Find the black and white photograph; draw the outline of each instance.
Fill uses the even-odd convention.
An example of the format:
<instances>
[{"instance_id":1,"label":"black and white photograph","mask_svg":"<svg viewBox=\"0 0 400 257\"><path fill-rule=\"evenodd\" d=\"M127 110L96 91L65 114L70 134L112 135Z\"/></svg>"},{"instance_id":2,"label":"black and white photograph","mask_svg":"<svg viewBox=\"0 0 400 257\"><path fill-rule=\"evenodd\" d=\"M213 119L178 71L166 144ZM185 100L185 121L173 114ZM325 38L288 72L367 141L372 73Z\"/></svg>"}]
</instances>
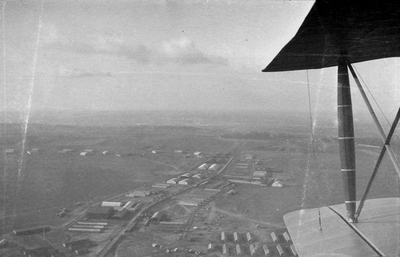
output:
<instances>
[{"instance_id":1,"label":"black and white photograph","mask_svg":"<svg viewBox=\"0 0 400 257\"><path fill-rule=\"evenodd\" d=\"M349 257L382 256L400 256L400 147L398 123L400 118L400 1L266 0L0 0L0 257L221 257L236 256L301 257L338 256Z\"/></svg>"}]
</instances>

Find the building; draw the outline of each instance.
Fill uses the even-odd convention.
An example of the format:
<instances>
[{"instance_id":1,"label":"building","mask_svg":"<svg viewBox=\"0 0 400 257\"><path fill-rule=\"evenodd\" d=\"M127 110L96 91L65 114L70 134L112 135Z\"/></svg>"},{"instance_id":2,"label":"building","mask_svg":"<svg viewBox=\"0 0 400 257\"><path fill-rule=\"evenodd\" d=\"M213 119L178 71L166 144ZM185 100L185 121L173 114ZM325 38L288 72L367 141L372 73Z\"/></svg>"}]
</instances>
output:
<instances>
[{"instance_id":1,"label":"building","mask_svg":"<svg viewBox=\"0 0 400 257\"><path fill-rule=\"evenodd\" d=\"M153 184L152 187L154 188L158 188L165 189L171 186L169 185L171 184L161 183L155 183L157 184Z\"/></svg>"},{"instance_id":2,"label":"building","mask_svg":"<svg viewBox=\"0 0 400 257\"><path fill-rule=\"evenodd\" d=\"M201 174L197 174L191 177L194 178L201 179L205 178L205 176Z\"/></svg>"},{"instance_id":3,"label":"building","mask_svg":"<svg viewBox=\"0 0 400 257\"><path fill-rule=\"evenodd\" d=\"M277 188L283 187L283 185L281 181L274 181L271 186L274 187L279 187Z\"/></svg>"},{"instance_id":4,"label":"building","mask_svg":"<svg viewBox=\"0 0 400 257\"><path fill-rule=\"evenodd\" d=\"M181 199L180 201L179 199L179 204L182 205L188 206L192 206L196 207L197 206L202 202L205 200L201 199Z\"/></svg>"},{"instance_id":5,"label":"building","mask_svg":"<svg viewBox=\"0 0 400 257\"><path fill-rule=\"evenodd\" d=\"M42 227L36 227L27 229L17 230L13 230L14 235L19 236L23 235L40 234L38 233L42 234L46 232L50 231L50 227L46 226Z\"/></svg>"},{"instance_id":6,"label":"building","mask_svg":"<svg viewBox=\"0 0 400 257\"><path fill-rule=\"evenodd\" d=\"M180 180L177 178L173 178L165 182L168 184L178 184L176 183Z\"/></svg>"},{"instance_id":7,"label":"building","mask_svg":"<svg viewBox=\"0 0 400 257\"><path fill-rule=\"evenodd\" d=\"M266 256L271 256L272 253L266 244L264 244L263 247L264 252Z\"/></svg>"},{"instance_id":8,"label":"building","mask_svg":"<svg viewBox=\"0 0 400 257\"><path fill-rule=\"evenodd\" d=\"M239 240L238 233L236 232L233 233L234 241L234 242L238 242Z\"/></svg>"},{"instance_id":9,"label":"building","mask_svg":"<svg viewBox=\"0 0 400 257\"><path fill-rule=\"evenodd\" d=\"M282 235L286 241L286 242L291 243L292 243L292 241L288 233L286 232L285 231Z\"/></svg>"},{"instance_id":10,"label":"building","mask_svg":"<svg viewBox=\"0 0 400 257\"><path fill-rule=\"evenodd\" d=\"M126 207L126 209L132 212L136 212L137 211L144 206L144 203L140 202L138 203L134 203L136 204L132 207Z\"/></svg>"},{"instance_id":11,"label":"building","mask_svg":"<svg viewBox=\"0 0 400 257\"><path fill-rule=\"evenodd\" d=\"M122 207L123 205L123 203L121 202L115 202L103 201L101 205L101 207Z\"/></svg>"},{"instance_id":12,"label":"building","mask_svg":"<svg viewBox=\"0 0 400 257\"><path fill-rule=\"evenodd\" d=\"M111 207L101 207L97 206L99 207L93 207L89 209L86 213L86 218L91 219L110 219L114 212L114 209Z\"/></svg>"},{"instance_id":13,"label":"building","mask_svg":"<svg viewBox=\"0 0 400 257\"><path fill-rule=\"evenodd\" d=\"M294 256L298 256L298 254L293 244L291 245L290 246L290 250L292 251L292 255Z\"/></svg>"},{"instance_id":14,"label":"building","mask_svg":"<svg viewBox=\"0 0 400 257\"><path fill-rule=\"evenodd\" d=\"M228 195L233 195L237 193L235 190L230 190L225 194Z\"/></svg>"},{"instance_id":15,"label":"building","mask_svg":"<svg viewBox=\"0 0 400 257\"><path fill-rule=\"evenodd\" d=\"M241 248L239 244L236 244L236 251L237 255L241 255L242 253Z\"/></svg>"},{"instance_id":16,"label":"building","mask_svg":"<svg viewBox=\"0 0 400 257\"><path fill-rule=\"evenodd\" d=\"M249 168L249 164L247 163L239 162L237 163L235 168L242 169L248 169Z\"/></svg>"},{"instance_id":17,"label":"building","mask_svg":"<svg viewBox=\"0 0 400 257\"><path fill-rule=\"evenodd\" d=\"M250 232L247 232L246 234L246 238L249 243L252 239Z\"/></svg>"},{"instance_id":18,"label":"building","mask_svg":"<svg viewBox=\"0 0 400 257\"><path fill-rule=\"evenodd\" d=\"M118 211L111 217L114 219L124 219L129 213L127 209L122 209Z\"/></svg>"},{"instance_id":19,"label":"building","mask_svg":"<svg viewBox=\"0 0 400 257\"><path fill-rule=\"evenodd\" d=\"M191 176L191 175L189 172L181 175L179 176L182 178L190 178Z\"/></svg>"},{"instance_id":20,"label":"building","mask_svg":"<svg viewBox=\"0 0 400 257\"><path fill-rule=\"evenodd\" d=\"M218 170L219 167L217 163L216 165L215 163L211 165L208 169L209 170L215 171Z\"/></svg>"},{"instance_id":21,"label":"building","mask_svg":"<svg viewBox=\"0 0 400 257\"><path fill-rule=\"evenodd\" d=\"M76 255L81 256L81 255L85 255L90 253L89 249L85 248L80 248L82 249L77 249L74 251Z\"/></svg>"},{"instance_id":22,"label":"building","mask_svg":"<svg viewBox=\"0 0 400 257\"><path fill-rule=\"evenodd\" d=\"M249 247L250 253L252 257L255 253L256 251L256 249L253 244L250 244Z\"/></svg>"},{"instance_id":23,"label":"building","mask_svg":"<svg viewBox=\"0 0 400 257\"><path fill-rule=\"evenodd\" d=\"M193 184L193 180L192 180L188 178L186 179L184 179L178 182L178 184L183 185L192 185Z\"/></svg>"},{"instance_id":24,"label":"building","mask_svg":"<svg viewBox=\"0 0 400 257\"><path fill-rule=\"evenodd\" d=\"M226 241L226 236L224 231L222 232L221 233L221 241L224 242Z\"/></svg>"},{"instance_id":25,"label":"building","mask_svg":"<svg viewBox=\"0 0 400 257\"><path fill-rule=\"evenodd\" d=\"M286 254L285 250L283 248L279 243L277 246L276 244L277 253L278 251L279 256L285 256Z\"/></svg>"},{"instance_id":26,"label":"building","mask_svg":"<svg viewBox=\"0 0 400 257\"><path fill-rule=\"evenodd\" d=\"M158 211L154 213L153 213L152 217L150 219L151 221L156 222L164 221L168 219L168 218L167 214L163 211Z\"/></svg>"},{"instance_id":27,"label":"building","mask_svg":"<svg viewBox=\"0 0 400 257\"><path fill-rule=\"evenodd\" d=\"M66 248L71 250L75 250L81 248L89 248L93 247L97 245L94 241L92 241L89 239L83 239L79 240L63 243L63 246Z\"/></svg>"},{"instance_id":28,"label":"building","mask_svg":"<svg viewBox=\"0 0 400 257\"><path fill-rule=\"evenodd\" d=\"M74 228L82 228L97 229L104 229L105 226L103 225L85 225L75 224L71 226Z\"/></svg>"},{"instance_id":29,"label":"building","mask_svg":"<svg viewBox=\"0 0 400 257\"><path fill-rule=\"evenodd\" d=\"M273 241L273 242L278 243L279 243L279 239L275 232L273 232L271 233L271 237Z\"/></svg>"},{"instance_id":30,"label":"building","mask_svg":"<svg viewBox=\"0 0 400 257\"><path fill-rule=\"evenodd\" d=\"M223 244L222 247L222 254L225 255L227 254L227 248L226 244Z\"/></svg>"},{"instance_id":31,"label":"building","mask_svg":"<svg viewBox=\"0 0 400 257\"><path fill-rule=\"evenodd\" d=\"M82 222L78 221L77 224L88 225L94 226L95 225L105 226L109 223L105 222Z\"/></svg>"},{"instance_id":32,"label":"building","mask_svg":"<svg viewBox=\"0 0 400 257\"><path fill-rule=\"evenodd\" d=\"M29 151L31 155L32 154L39 154L40 153L40 149L38 148L33 148Z\"/></svg>"},{"instance_id":33,"label":"building","mask_svg":"<svg viewBox=\"0 0 400 257\"><path fill-rule=\"evenodd\" d=\"M45 247L41 247L34 249L25 249L22 251L24 255L28 256L28 257L47 256L63 256L62 254L58 252L59 251L51 246L43 246Z\"/></svg>"},{"instance_id":34,"label":"building","mask_svg":"<svg viewBox=\"0 0 400 257\"><path fill-rule=\"evenodd\" d=\"M95 233L99 233L103 230L102 229L92 228L80 228L72 227L67 229L69 230L67 231L78 232L84 232Z\"/></svg>"},{"instance_id":35,"label":"building","mask_svg":"<svg viewBox=\"0 0 400 257\"><path fill-rule=\"evenodd\" d=\"M6 154L14 154L15 153L15 149L5 149L4 152Z\"/></svg>"},{"instance_id":36,"label":"building","mask_svg":"<svg viewBox=\"0 0 400 257\"><path fill-rule=\"evenodd\" d=\"M109 223L105 222L82 222L78 221L77 224L88 225L96 225L105 226Z\"/></svg>"},{"instance_id":37,"label":"building","mask_svg":"<svg viewBox=\"0 0 400 257\"><path fill-rule=\"evenodd\" d=\"M253 177L254 179L258 179L265 178L267 174L267 171L260 170L256 170L255 172L254 170Z\"/></svg>"},{"instance_id":38,"label":"building","mask_svg":"<svg viewBox=\"0 0 400 257\"><path fill-rule=\"evenodd\" d=\"M209 166L207 166L209 165L205 163L201 165L198 167L198 170L207 170Z\"/></svg>"},{"instance_id":39,"label":"building","mask_svg":"<svg viewBox=\"0 0 400 257\"><path fill-rule=\"evenodd\" d=\"M151 195L151 191L147 190L136 190L132 192L130 192L127 194L125 195L128 197L145 197Z\"/></svg>"},{"instance_id":40,"label":"building","mask_svg":"<svg viewBox=\"0 0 400 257\"><path fill-rule=\"evenodd\" d=\"M1 241L0 239L0 248L4 248L8 247L8 241L6 239L2 239Z\"/></svg>"},{"instance_id":41,"label":"building","mask_svg":"<svg viewBox=\"0 0 400 257\"><path fill-rule=\"evenodd\" d=\"M64 153L62 154L68 153L72 153L73 150L71 149L61 149L63 150L59 150L58 153Z\"/></svg>"}]
</instances>

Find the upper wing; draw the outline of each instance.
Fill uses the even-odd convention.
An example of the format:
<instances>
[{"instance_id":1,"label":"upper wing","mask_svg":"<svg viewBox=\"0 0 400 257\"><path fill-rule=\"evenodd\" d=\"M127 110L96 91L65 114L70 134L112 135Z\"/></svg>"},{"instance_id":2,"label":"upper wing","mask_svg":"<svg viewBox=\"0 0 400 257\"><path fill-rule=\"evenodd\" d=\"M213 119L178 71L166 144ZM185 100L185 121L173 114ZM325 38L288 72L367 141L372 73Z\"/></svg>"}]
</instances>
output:
<instances>
[{"instance_id":1,"label":"upper wing","mask_svg":"<svg viewBox=\"0 0 400 257\"><path fill-rule=\"evenodd\" d=\"M360 1L351 1L317 0L295 36L280 52L273 60L263 71L265 72L323 68L337 65L337 60L340 54L346 54L351 63L389 57L400 57L400 1L379 1L375 0L366 2Z\"/></svg>"},{"instance_id":2,"label":"upper wing","mask_svg":"<svg viewBox=\"0 0 400 257\"><path fill-rule=\"evenodd\" d=\"M317 209L301 210L289 213L284 216L284 220L299 256L389 256L397 256L400 252L400 243L399 239L400 233L400 217L399 210L400 198L381 198L366 201L363 211L360 216L357 223L349 224L341 215L346 213L344 204L320 208L320 216ZM321 219L321 231L319 224L319 216Z\"/></svg>"}]
</instances>

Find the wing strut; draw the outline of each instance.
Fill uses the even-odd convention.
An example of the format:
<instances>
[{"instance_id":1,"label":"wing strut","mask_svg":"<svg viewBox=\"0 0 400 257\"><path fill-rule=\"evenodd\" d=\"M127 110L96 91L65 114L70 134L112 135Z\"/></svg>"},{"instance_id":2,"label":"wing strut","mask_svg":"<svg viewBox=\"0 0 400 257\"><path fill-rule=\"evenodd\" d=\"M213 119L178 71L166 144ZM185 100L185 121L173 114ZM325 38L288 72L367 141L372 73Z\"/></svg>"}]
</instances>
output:
<instances>
[{"instance_id":1,"label":"wing strut","mask_svg":"<svg viewBox=\"0 0 400 257\"><path fill-rule=\"evenodd\" d=\"M368 183L360 202L357 210L355 215L356 221L359 216L363 207L364 203L366 199L373 181L382 161L384 156L387 151L400 178L400 167L391 147L390 144L391 139L399 121L400 117L400 107L387 137L386 136L372 107L353 68L353 66L349 63L346 64L350 70L360 92L375 123L377 127L380 134L382 140L384 144Z\"/></svg>"},{"instance_id":2,"label":"wing strut","mask_svg":"<svg viewBox=\"0 0 400 257\"><path fill-rule=\"evenodd\" d=\"M358 218L362 209L370 188L384 156L386 152L386 149L390 154L389 149L391 150L390 145L390 141L396 128L400 118L400 107L399 109L396 116L386 140L379 156L376 164L372 173L366 189L362 197L360 202L356 213L355 216L356 220ZM397 160L396 159L392 160L393 162L397 172L399 173Z\"/></svg>"},{"instance_id":3,"label":"wing strut","mask_svg":"<svg viewBox=\"0 0 400 257\"><path fill-rule=\"evenodd\" d=\"M355 151L353 117L351 96L347 62L345 55L342 55L338 62L337 100L338 122L338 136L340 155L341 169L347 215L350 222L355 222L356 196L356 174Z\"/></svg>"},{"instance_id":4,"label":"wing strut","mask_svg":"<svg viewBox=\"0 0 400 257\"><path fill-rule=\"evenodd\" d=\"M377 172L381 163L386 152L387 151L400 178L400 167L391 147L390 144L391 139L399 121L400 117L400 107L387 137L386 136L372 107L353 68L351 64L348 63L347 66L348 66L357 85L362 96L373 119L377 127L384 145L383 145L382 149L367 186L362 197L359 205L355 215L356 220L359 217L370 188Z\"/></svg>"}]
</instances>

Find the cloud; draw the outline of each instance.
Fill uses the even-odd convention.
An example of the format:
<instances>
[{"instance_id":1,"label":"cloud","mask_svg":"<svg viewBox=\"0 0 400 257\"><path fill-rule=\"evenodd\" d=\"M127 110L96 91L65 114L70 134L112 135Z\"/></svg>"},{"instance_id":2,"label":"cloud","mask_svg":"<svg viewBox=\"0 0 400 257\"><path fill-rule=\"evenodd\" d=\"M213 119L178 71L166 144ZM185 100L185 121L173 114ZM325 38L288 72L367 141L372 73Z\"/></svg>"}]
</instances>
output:
<instances>
[{"instance_id":1,"label":"cloud","mask_svg":"<svg viewBox=\"0 0 400 257\"><path fill-rule=\"evenodd\" d=\"M144 45L139 45L135 47L133 47L125 45L121 45L116 51L111 51L106 53L113 54L114 54L121 57L126 57L124 58L130 59L142 64L147 64L153 61L155 61L157 54L152 50L146 46Z\"/></svg>"},{"instance_id":2,"label":"cloud","mask_svg":"<svg viewBox=\"0 0 400 257\"><path fill-rule=\"evenodd\" d=\"M65 67L60 67L58 72L59 76L69 78L76 78L95 77L112 77L112 74L109 72L93 72L80 69L76 69L70 70L65 69Z\"/></svg>"},{"instance_id":3,"label":"cloud","mask_svg":"<svg viewBox=\"0 0 400 257\"><path fill-rule=\"evenodd\" d=\"M184 37L176 39L172 39L168 41L164 41L154 47L150 47L143 44L131 45L116 37L106 37L99 35L93 35L85 39L73 40L61 40L48 44L47 47L55 50L72 52L89 55L92 54L107 54L129 59L141 64L170 65L170 64L179 65L188 65L207 64L224 65L228 65L228 60L221 57L208 55L197 48L195 44L191 39Z\"/></svg>"},{"instance_id":4,"label":"cloud","mask_svg":"<svg viewBox=\"0 0 400 257\"><path fill-rule=\"evenodd\" d=\"M225 64L228 62L222 58L218 57L214 57L208 56L199 50L191 39L184 37L177 39L173 39L169 41L163 42L160 49L160 55L164 61L186 65L189 64Z\"/></svg>"}]
</instances>

